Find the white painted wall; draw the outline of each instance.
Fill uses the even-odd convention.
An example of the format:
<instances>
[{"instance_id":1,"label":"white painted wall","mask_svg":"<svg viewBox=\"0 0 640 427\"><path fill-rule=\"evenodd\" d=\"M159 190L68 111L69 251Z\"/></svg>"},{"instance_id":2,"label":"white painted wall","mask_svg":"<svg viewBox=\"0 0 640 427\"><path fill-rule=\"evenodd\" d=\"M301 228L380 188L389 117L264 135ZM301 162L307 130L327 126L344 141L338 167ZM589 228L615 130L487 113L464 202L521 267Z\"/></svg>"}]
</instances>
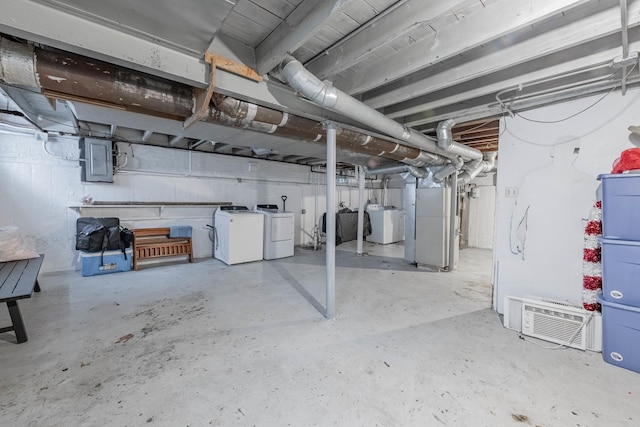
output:
<instances>
[{"instance_id":1,"label":"white painted wall","mask_svg":"<svg viewBox=\"0 0 640 427\"><path fill-rule=\"evenodd\" d=\"M593 107L575 117L553 124L534 123L517 117L502 120L499 155L500 162L497 186L497 213L494 254L494 305L499 313L503 313L503 297L507 295L519 296L533 295L565 300L581 305L582 295L582 255L584 222L595 200L599 174L610 172L612 164L622 150L635 146L633 137L627 129L629 125L638 125L640 118L640 91L633 90L623 97L617 92L611 94L595 105L602 95L542 108L522 113L527 118L545 121L561 120L593 105ZM517 197L507 197L506 190L518 192ZM581 150L574 156L573 149L577 145ZM527 211L526 227L522 219Z\"/></svg>"},{"instance_id":2,"label":"white painted wall","mask_svg":"<svg viewBox=\"0 0 640 427\"><path fill-rule=\"evenodd\" d=\"M127 157L126 165L115 175L113 184L81 183L78 156L78 142L74 139L51 140L45 145L50 154L46 153L41 143L32 136L0 134L0 225L14 224L19 227L26 239L37 251L46 253L43 271L60 271L78 269L77 251L75 251L75 222L80 213L84 216L118 216L123 225L130 228L175 225L191 225L193 229L194 255L198 258L211 256L211 246L206 225L211 223L212 207L77 208L84 196L90 196L97 201L229 202L250 207L257 203L277 203L282 207L281 195L287 195L286 209L296 213L295 244L310 244L314 225L325 211L325 174L311 172L309 167L244 158L198 153L139 145L119 144L122 153L120 164ZM338 186L336 202L344 201L352 210L358 206L358 190L356 181L352 179L347 186ZM387 191L388 197L395 204L402 203L401 188ZM258 165L256 170L249 171L249 161ZM367 190L368 198L381 190ZM314 211L317 193L317 212Z\"/></svg>"}]
</instances>

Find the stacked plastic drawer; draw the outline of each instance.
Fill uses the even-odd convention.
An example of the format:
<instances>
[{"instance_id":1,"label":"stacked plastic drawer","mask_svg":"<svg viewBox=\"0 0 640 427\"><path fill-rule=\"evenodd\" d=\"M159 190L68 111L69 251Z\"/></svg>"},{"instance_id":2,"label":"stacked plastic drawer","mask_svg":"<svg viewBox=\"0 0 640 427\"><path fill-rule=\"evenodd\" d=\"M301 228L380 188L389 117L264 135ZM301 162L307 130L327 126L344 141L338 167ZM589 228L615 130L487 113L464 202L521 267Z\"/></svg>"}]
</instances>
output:
<instances>
[{"instance_id":1,"label":"stacked plastic drawer","mask_svg":"<svg viewBox=\"0 0 640 427\"><path fill-rule=\"evenodd\" d=\"M603 272L603 295L597 299L602 304L603 337L603 358L608 363L640 373L640 173L601 175L603 199L602 206L602 214L603 236L601 241Z\"/></svg>"}]
</instances>

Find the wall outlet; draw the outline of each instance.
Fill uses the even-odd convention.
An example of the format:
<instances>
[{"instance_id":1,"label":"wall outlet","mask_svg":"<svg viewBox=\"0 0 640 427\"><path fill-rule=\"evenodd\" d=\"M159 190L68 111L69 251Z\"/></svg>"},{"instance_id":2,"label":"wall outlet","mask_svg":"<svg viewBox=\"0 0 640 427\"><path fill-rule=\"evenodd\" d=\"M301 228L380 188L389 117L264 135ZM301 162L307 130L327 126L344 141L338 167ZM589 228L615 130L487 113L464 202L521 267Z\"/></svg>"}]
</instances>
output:
<instances>
[{"instance_id":1,"label":"wall outlet","mask_svg":"<svg viewBox=\"0 0 640 427\"><path fill-rule=\"evenodd\" d=\"M518 195L518 188L516 187L506 187L505 190L505 197L508 198L516 198Z\"/></svg>"}]
</instances>

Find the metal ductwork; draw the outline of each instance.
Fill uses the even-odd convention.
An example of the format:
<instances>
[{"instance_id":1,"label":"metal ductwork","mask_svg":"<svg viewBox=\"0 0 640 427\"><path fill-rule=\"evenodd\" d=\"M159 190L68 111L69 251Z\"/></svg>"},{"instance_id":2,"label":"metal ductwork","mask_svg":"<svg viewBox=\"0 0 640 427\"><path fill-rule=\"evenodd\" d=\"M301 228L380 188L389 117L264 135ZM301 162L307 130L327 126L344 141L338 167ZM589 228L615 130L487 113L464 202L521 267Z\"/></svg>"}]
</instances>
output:
<instances>
[{"instance_id":1,"label":"metal ductwork","mask_svg":"<svg viewBox=\"0 0 640 427\"><path fill-rule=\"evenodd\" d=\"M486 172L490 172L495 166L496 159L498 152L488 152L483 154L484 160L474 160L465 171L458 175L457 185L460 186L466 184L470 182L477 176L481 173Z\"/></svg>"},{"instance_id":2,"label":"metal ductwork","mask_svg":"<svg viewBox=\"0 0 640 427\"><path fill-rule=\"evenodd\" d=\"M194 96L192 87L75 54L48 50L0 38L0 81L11 85L30 86L38 89L48 96L114 107L164 117L181 120L191 116L194 108ZM232 98L215 94L206 116L201 120L233 127L237 127L303 141L315 141L324 140L326 133L323 123ZM337 146L345 150L367 155L382 157L417 167L444 164L447 159L420 149L344 128L337 128Z\"/></svg>"},{"instance_id":3,"label":"metal ductwork","mask_svg":"<svg viewBox=\"0 0 640 427\"><path fill-rule=\"evenodd\" d=\"M209 109L205 121L221 124L228 126L239 127L286 137L315 141L324 140L326 133L323 123L257 105L221 95L215 95L212 105ZM417 167L433 164L442 164L444 159L413 147L408 147L398 143L378 138L351 130L338 127L336 134L336 146L342 149L358 153L385 158Z\"/></svg>"},{"instance_id":4,"label":"metal ductwork","mask_svg":"<svg viewBox=\"0 0 640 427\"><path fill-rule=\"evenodd\" d=\"M456 123L454 119L448 119L439 123L436 130L438 146L444 150L449 151L453 145L454 142L452 134L452 129L455 124Z\"/></svg>"},{"instance_id":5,"label":"metal ductwork","mask_svg":"<svg viewBox=\"0 0 640 427\"><path fill-rule=\"evenodd\" d=\"M38 76L35 67L33 47L25 44L12 42L4 38L0 38L0 80L11 85L22 85L32 87L40 87Z\"/></svg>"},{"instance_id":6,"label":"metal ductwork","mask_svg":"<svg viewBox=\"0 0 640 427\"><path fill-rule=\"evenodd\" d=\"M412 175L417 178L425 178L428 172L424 169L409 165L389 165L373 168L366 168L364 172L368 175L381 175L399 173L408 172Z\"/></svg>"},{"instance_id":7,"label":"metal ductwork","mask_svg":"<svg viewBox=\"0 0 640 427\"><path fill-rule=\"evenodd\" d=\"M456 172L463 168L465 164L463 160L459 157L451 159L451 164L445 166L434 173L433 176L434 181L439 183L444 181L448 177L455 172Z\"/></svg>"},{"instance_id":8,"label":"metal ductwork","mask_svg":"<svg viewBox=\"0 0 640 427\"><path fill-rule=\"evenodd\" d=\"M344 115L376 130L402 141L409 145L446 158L453 158L459 156L470 160L482 158L482 153L478 150L458 143L452 142L447 150L443 149L432 139L421 133L406 127L327 83L321 81L293 57L287 56L282 63L278 75L285 82L306 98L318 105Z\"/></svg>"}]
</instances>

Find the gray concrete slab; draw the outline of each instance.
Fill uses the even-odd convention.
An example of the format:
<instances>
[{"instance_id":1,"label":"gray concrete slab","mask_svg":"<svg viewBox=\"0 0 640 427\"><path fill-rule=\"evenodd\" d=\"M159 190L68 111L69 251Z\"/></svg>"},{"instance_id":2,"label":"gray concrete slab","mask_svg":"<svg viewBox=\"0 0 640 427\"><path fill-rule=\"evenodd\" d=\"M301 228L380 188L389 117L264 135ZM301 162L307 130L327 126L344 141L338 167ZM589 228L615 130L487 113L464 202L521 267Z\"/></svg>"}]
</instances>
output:
<instances>
[{"instance_id":1,"label":"gray concrete slab","mask_svg":"<svg viewBox=\"0 0 640 427\"><path fill-rule=\"evenodd\" d=\"M0 426L210 426L514 426L628 426L640 423L640 375L602 362L601 354L570 349L548 350L519 339L516 333L503 328L497 314L491 310L491 251L468 249L461 252L459 268L452 273L435 273L404 264L401 246L364 244L368 256L355 256L355 241L337 247L336 278L336 320L326 321L319 310L324 302L324 252L297 248L296 257L229 267L214 259L200 259L193 264L152 265L136 271L84 278L77 272L41 275L42 293L20 304L29 334L29 342L17 345L11 333L0 334ZM8 313L0 309L0 325L8 322Z\"/></svg>"}]
</instances>

